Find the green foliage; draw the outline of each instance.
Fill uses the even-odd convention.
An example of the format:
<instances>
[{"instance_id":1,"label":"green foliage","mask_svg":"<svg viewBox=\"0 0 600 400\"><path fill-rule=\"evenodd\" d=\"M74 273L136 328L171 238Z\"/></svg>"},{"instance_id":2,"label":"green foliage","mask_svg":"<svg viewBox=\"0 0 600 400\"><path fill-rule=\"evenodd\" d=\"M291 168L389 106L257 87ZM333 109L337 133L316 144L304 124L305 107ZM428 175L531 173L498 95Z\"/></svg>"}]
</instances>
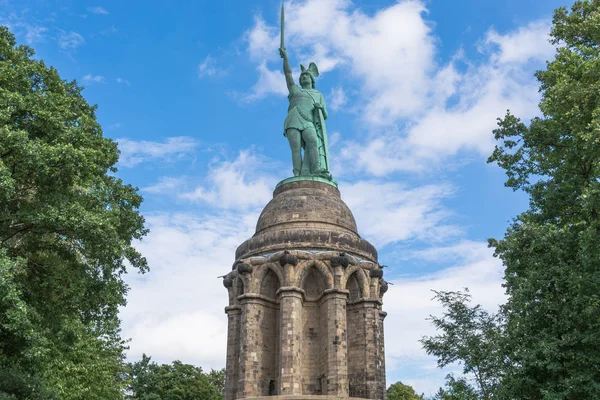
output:
<instances>
[{"instance_id":1,"label":"green foliage","mask_svg":"<svg viewBox=\"0 0 600 400\"><path fill-rule=\"evenodd\" d=\"M431 400L479 400L481 398L477 391L468 383L464 377L457 379L456 380L452 374L446 376L445 387L440 389Z\"/></svg>"},{"instance_id":2,"label":"green foliage","mask_svg":"<svg viewBox=\"0 0 600 400\"><path fill-rule=\"evenodd\" d=\"M213 370L208 374L208 378L211 385L214 386L221 395L224 395L225 385L226 371L224 368L220 370Z\"/></svg>"},{"instance_id":3,"label":"green foliage","mask_svg":"<svg viewBox=\"0 0 600 400\"><path fill-rule=\"evenodd\" d=\"M423 395L417 395L413 388L411 386L403 384L402 382L397 382L389 386L387 390L387 396L388 400L422 400L424 399Z\"/></svg>"},{"instance_id":4,"label":"green foliage","mask_svg":"<svg viewBox=\"0 0 600 400\"><path fill-rule=\"evenodd\" d=\"M26 46L17 46L13 35L4 27L0 27L0 370L12 379L0 380L0 392L9 396L13 387L21 386L21 393L41 387L66 399L122 399L121 386L117 378L122 370L124 344L119 336L118 307L124 305L127 288L121 278L127 263L143 272L147 269L146 260L131 247L132 239L139 239L146 234L138 209L142 200L135 188L124 184L113 175L118 157L116 143L104 137L95 116L95 108L86 102L77 83L62 80L56 70L33 58L34 51ZM37 384L16 385L18 382L41 382ZM29 398L27 393L18 398Z\"/></svg>"},{"instance_id":5,"label":"green foliage","mask_svg":"<svg viewBox=\"0 0 600 400\"><path fill-rule=\"evenodd\" d=\"M503 323L501 314L490 314L479 305L470 306L471 297L466 288L464 292L456 292L434 291L434 298L442 304L446 310L442 317L430 316L432 323L441 334L435 336L422 338L421 342L428 355L435 355L438 359L438 367L442 368L450 364L457 362L463 366L463 373L473 377L477 389L470 389L469 393L476 393L482 399L491 399L496 395L505 365L502 347L503 337ZM451 376L446 380L451 393L459 389L462 384L467 384L464 380L456 380Z\"/></svg>"},{"instance_id":6,"label":"green foliage","mask_svg":"<svg viewBox=\"0 0 600 400\"><path fill-rule=\"evenodd\" d=\"M223 394L225 370L212 371L208 375L204 373L201 368L175 361L171 364L158 365L150 360L152 359L144 354L142 360L128 364L126 378L128 385L126 398L133 400L190 400L194 399L213 400L222 400Z\"/></svg>"},{"instance_id":7,"label":"green foliage","mask_svg":"<svg viewBox=\"0 0 600 400\"><path fill-rule=\"evenodd\" d=\"M505 264L506 289L509 299L505 307L508 366L502 384L505 398L536 399L585 399L600 398L600 241L600 222L597 217L600 207L600 0L576 1L570 11L562 7L555 12L551 34L553 43L559 46L554 60L547 64L547 69L536 74L541 86L542 100L539 107L544 116L533 119L528 126L509 113L502 119L494 133L499 143L488 161L498 163L508 174L507 186L530 194L530 208L515 219L502 241L490 240L490 244Z\"/></svg>"}]
</instances>

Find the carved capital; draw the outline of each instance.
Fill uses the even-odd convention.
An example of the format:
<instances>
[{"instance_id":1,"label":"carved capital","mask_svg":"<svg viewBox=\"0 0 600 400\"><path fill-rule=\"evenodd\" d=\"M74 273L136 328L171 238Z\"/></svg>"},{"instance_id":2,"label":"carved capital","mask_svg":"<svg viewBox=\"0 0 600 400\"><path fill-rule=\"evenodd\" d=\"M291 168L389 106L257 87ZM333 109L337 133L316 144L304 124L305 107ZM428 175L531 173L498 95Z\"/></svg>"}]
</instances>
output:
<instances>
[{"instance_id":1,"label":"carved capital","mask_svg":"<svg viewBox=\"0 0 600 400\"><path fill-rule=\"evenodd\" d=\"M383 270L379 268L375 268L375 269L370 270L370 277L373 278L382 278L383 276Z\"/></svg>"},{"instance_id":2,"label":"carved capital","mask_svg":"<svg viewBox=\"0 0 600 400\"><path fill-rule=\"evenodd\" d=\"M384 296L382 295L387 292L389 287L388 283L385 280L381 279L380 280L380 296Z\"/></svg>"},{"instance_id":3,"label":"carved capital","mask_svg":"<svg viewBox=\"0 0 600 400\"><path fill-rule=\"evenodd\" d=\"M349 257L344 253L342 252L338 254L340 255L335 256L331 259L331 263L332 267L341 266L345 269L347 268L350 262Z\"/></svg>"},{"instance_id":4,"label":"carved capital","mask_svg":"<svg viewBox=\"0 0 600 400\"><path fill-rule=\"evenodd\" d=\"M245 274L252 273L253 269L252 265L245 263L242 262L242 263L237 264L237 271L241 274Z\"/></svg>"},{"instance_id":5,"label":"carved capital","mask_svg":"<svg viewBox=\"0 0 600 400\"><path fill-rule=\"evenodd\" d=\"M287 264L294 266L298 263L298 259L297 256L293 255L288 251L286 250L279 260L279 263L282 267Z\"/></svg>"},{"instance_id":6,"label":"carved capital","mask_svg":"<svg viewBox=\"0 0 600 400\"><path fill-rule=\"evenodd\" d=\"M233 283L234 277L232 273L229 273L223 277L223 286L228 289L232 287Z\"/></svg>"}]
</instances>

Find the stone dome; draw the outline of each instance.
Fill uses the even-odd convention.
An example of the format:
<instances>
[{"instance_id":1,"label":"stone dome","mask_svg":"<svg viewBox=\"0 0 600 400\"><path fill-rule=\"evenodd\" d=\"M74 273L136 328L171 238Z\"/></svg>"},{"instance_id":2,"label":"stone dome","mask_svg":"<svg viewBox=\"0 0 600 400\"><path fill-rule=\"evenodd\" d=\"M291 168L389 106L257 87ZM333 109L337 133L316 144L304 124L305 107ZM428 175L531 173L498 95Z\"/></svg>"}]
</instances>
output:
<instances>
[{"instance_id":1,"label":"stone dome","mask_svg":"<svg viewBox=\"0 0 600 400\"><path fill-rule=\"evenodd\" d=\"M368 260L377 262L377 253L374 247L359 236L355 220L350 210L341 198L339 190L331 184L314 180L299 180L284 183L277 187L273 194L273 198L264 208L258 220L254 236L239 246L236 252L236 259L267 254L288 249L325 250L337 250L347 252Z\"/></svg>"},{"instance_id":2,"label":"stone dome","mask_svg":"<svg viewBox=\"0 0 600 400\"><path fill-rule=\"evenodd\" d=\"M280 186L274 191L273 198L264 208L257 222L256 234L276 230L311 228L337 231L358 234L355 220L350 210L341 198L339 190L332 185L316 181L295 181Z\"/></svg>"}]
</instances>

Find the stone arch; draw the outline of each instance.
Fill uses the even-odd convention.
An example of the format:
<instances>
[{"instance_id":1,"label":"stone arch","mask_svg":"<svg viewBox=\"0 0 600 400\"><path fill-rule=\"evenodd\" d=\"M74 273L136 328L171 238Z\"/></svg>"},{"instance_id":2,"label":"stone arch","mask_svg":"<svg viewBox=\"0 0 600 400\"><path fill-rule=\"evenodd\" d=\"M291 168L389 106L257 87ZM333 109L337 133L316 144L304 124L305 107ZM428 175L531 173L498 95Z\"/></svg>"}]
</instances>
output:
<instances>
[{"instance_id":1,"label":"stone arch","mask_svg":"<svg viewBox=\"0 0 600 400\"><path fill-rule=\"evenodd\" d=\"M359 265L355 265L350 267L345 270L341 280L341 289L347 289L348 280L354 275L358 282L358 286L360 290L360 298L370 297L369 283L365 274L365 272Z\"/></svg>"},{"instance_id":2,"label":"stone arch","mask_svg":"<svg viewBox=\"0 0 600 400\"><path fill-rule=\"evenodd\" d=\"M284 279L281 267L274 263L267 263L256 267L255 271L253 272L253 276L251 284L253 293L261 293L261 287L266 275L270 271L276 275L279 280L280 286L283 285Z\"/></svg>"},{"instance_id":3,"label":"stone arch","mask_svg":"<svg viewBox=\"0 0 600 400\"><path fill-rule=\"evenodd\" d=\"M264 296L270 299L277 300L277 292L281 285L281 281L277 274L273 272L273 270L269 268L265 274L260 284L260 295Z\"/></svg>"},{"instance_id":4,"label":"stone arch","mask_svg":"<svg viewBox=\"0 0 600 400\"><path fill-rule=\"evenodd\" d=\"M357 273L355 272L354 274L350 275L346 283L346 285L345 289L349 291L348 297L348 301L351 302L358 300L363 297L361 294L361 290L357 277Z\"/></svg>"},{"instance_id":5,"label":"stone arch","mask_svg":"<svg viewBox=\"0 0 600 400\"><path fill-rule=\"evenodd\" d=\"M308 260L300 264L300 265L297 275L296 286L303 288L306 279L311 269L314 268L321 273L322 277L324 280L326 289L332 289L334 286L334 279L333 275L327 266L322 261L314 260Z\"/></svg>"}]
</instances>

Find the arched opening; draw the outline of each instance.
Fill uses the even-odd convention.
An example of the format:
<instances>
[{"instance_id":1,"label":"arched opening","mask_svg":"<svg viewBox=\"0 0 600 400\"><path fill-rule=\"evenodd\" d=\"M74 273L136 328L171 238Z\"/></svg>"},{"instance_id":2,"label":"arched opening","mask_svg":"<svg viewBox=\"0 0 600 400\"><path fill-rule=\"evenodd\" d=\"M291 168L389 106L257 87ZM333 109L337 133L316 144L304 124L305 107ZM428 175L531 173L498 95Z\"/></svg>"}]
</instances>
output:
<instances>
[{"instance_id":1,"label":"arched opening","mask_svg":"<svg viewBox=\"0 0 600 400\"><path fill-rule=\"evenodd\" d=\"M303 320L302 353L302 393L305 395L319 395L324 394L322 376L326 376L327 350L327 332L325 332L327 313L326 307L321 307L320 303L320 299L326 287L325 279L320 270L313 266L307 272L302 284L302 288L305 292L305 300L303 304L303 311L302 316Z\"/></svg>"},{"instance_id":2,"label":"arched opening","mask_svg":"<svg viewBox=\"0 0 600 400\"><path fill-rule=\"evenodd\" d=\"M308 300L314 300L322 294L325 289L325 283L321 273L316 267L312 267L308 272L304 280L303 289Z\"/></svg>"},{"instance_id":3,"label":"arched opening","mask_svg":"<svg viewBox=\"0 0 600 400\"><path fill-rule=\"evenodd\" d=\"M346 285L346 289L350 292L349 294L349 298L348 298L350 302L353 302L357 300L361 297L360 287L357 275L358 272L354 272L348 279Z\"/></svg>"},{"instance_id":4,"label":"arched opening","mask_svg":"<svg viewBox=\"0 0 600 400\"><path fill-rule=\"evenodd\" d=\"M260 294L271 299L276 300L277 294L277 290L281 287L280 282L278 276L269 268L264 276L263 281L262 279L260 290Z\"/></svg>"}]
</instances>

